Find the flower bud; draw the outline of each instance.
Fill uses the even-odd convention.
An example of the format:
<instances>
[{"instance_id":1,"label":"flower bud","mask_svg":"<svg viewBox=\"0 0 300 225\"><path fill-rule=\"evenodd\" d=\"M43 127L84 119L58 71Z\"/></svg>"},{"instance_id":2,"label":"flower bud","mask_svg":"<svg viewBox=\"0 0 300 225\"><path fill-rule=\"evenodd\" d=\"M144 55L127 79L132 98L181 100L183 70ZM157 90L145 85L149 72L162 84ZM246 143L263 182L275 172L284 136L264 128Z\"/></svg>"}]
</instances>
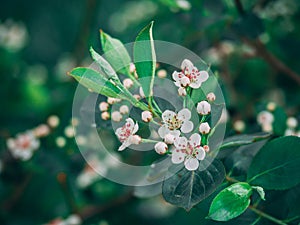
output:
<instances>
[{"instance_id":1,"label":"flower bud","mask_svg":"<svg viewBox=\"0 0 300 225\"><path fill-rule=\"evenodd\" d=\"M127 78L123 80L123 84L126 89L128 89L132 87L134 83L133 82L131 79Z\"/></svg>"},{"instance_id":2,"label":"flower bud","mask_svg":"<svg viewBox=\"0 0 300 225\"><path fill-rule=\"evenodd\" d=\"M260 112L257 116L257 122L261 125L271 125L273 123L274 119L274 118L273 114L267 111L264 111Z\"/></svg>"},{"instance_id":3,"label":"flower bud","mask_svg":"<svg viewBox=\"0 0 300 225\"><path fill-rule=\"evenodd\" d=\"M37 137L44 137L48 135L49 135L50 131L50 129L46 124L42 124L40 125L34 129L34 135Z\"/></svg>"},{"instance_id":4,"label":"flower bud","mask_svg":"<svg viewBox=\"0 0 300 225\"><path fill-rule=\"evenodd\" d=\"M136 68L134 64L135 63L130 63L129 69L131 74L132 73L135 72Z\"/></svg>"},{"instance_id":5,"label":"flower bud","mask_svg":"<svg viewBox=\"0 0 300 225\"><path fill-rule=\"evenodd\" d=\"M99 104L99 108L101 112L106 111L108 110L109 106L110 105L106 102L102 102Z\"/></svg>"},{"instance_id":6,"label":"flower bud","mask_svg":"<svg viewBox=\"0 0 300 225\"><path fill-rule=\"evenodd\" d=\"M173 144L175 140L175 136L169 133L167 134L166 134L164 138L164 142L167 144Z\"/></svg>"},{"instance_id":7,"label":"flower bud","mask_svg":"<svg viewBox=\"0 0 300 225\"><path fill-rule=\"evenodd\" d=\"M185 87L189 85L190 83L190 79L188 77L184 76L185 77L182 77L180 81L181 85L181 86Z\"/></svg>"},{"instance_id":8,"label":"flower bud","mask_svg":"<svg viewBox=\"0 0 300 225\"><path fill-rule=\"evenodd\" d=\"M129 140L131 144L133 144L137 145L141 143L142 139L139 135L132 135L131 137L130 135L130 140Z\"/></svg>"},{"instance_id":9,"label":"flower bud","mask_svg":"<svg viewBox=\"0 0 300 225\"><path fill-rule=\"evenodd\" d=\"M294 117L290 117L288 118L286 123L289 128L296 128L298 124L298 122L296 118Z\"/></svg>"},{"instance_id":10,"label":"flower bud","mask_svg":"<svg viewBox=\"0 0 300 225\"><path fill-rule=\"evenodd\" d=\"M111 116L112 120L116 122L120 122L122 120L122 116L120 112L119 111L116 111L112 112Z\"/></svg>"},{"instance_id":11,"label":"flower bud","mask_svg":"<svg viewBox=\"0 0 300 225\"><path fill-rule=\"evenodd\" d=\"M108 96L107 101L109 104L113 104L117 103L121 101L121 99L109 97Z\"/></svg>"},{"instance_id":12,"label":"flower bud","mask_svg":"<svg viewBox=\"0 0 300 225\"><path fill-rule=\"evenodd\" d=\"M275 110L276 108L276 103L272 102L269 102L267 105L267 110L271 111L271 112Z\"/></svg>"},{"instance_id":13,"label":"flower bud","mask_svg":"<svg viewBox=\"0 0 300 225\"><path fill-rule=\"evenodd\" d=\"M137 94L134 94L133 97L138 100L142 99L141 98L141 96Z\"/></svg>"},{"instance_id":14,"label":"flower bud","mask_svg":"<svg viewBox=\"0 0 300 225\"><path fill-rule=\"evenodd\" d=\"M204 145L203 148L205 151L205 152L209 152L210 149L208 145Z\"/></svg>"},{"instance_id":15,"label":"flower bud","mask_svg":"<svg viewBox=\"0 0 300 225\"><path fill-rule=\"evenodd\" d=\"M160 78L165 78L167 75L167 71L163 69L162 69L157 72L157 76Z\"/></svg>"},{"instance_id":16,"label":"flower bud","mask_svg":"<svg viewBox=\"0 0 300 225\"><path fill-rule=\"evenodd\" d=\"M240 120L238 120L234 122L233 126L234 130L236 130L238 132L243 132L244 131L246 126L244 121Z\"/></svg>"},{"instance_id":17,"label":"flower bud","mask_svg":"<svg viewBox=\"0 0 300 225\"><path fill-rule=\"evenodd\" d=\"M152 113L149 111L143 111L142 114L142 120L145 122L150 122L151 121L153 117L152 118Z\"/></svg>"},{"instance_id":18,"label":"flower bud","mask_svg":"<svg viewBox=\"0 0 300 225\"><path fill-rule=\"evenodd\" d=\"M202 134L208 134L209 133L211 128L210 127L208 123L206 121L205 123L201 123L199 127L199 132Z\"/></svg>"},{"instance_id":19,"label":"flower bud","mask_svg":"<svg viewBox=\"0 0 300 225\"><path fill-rule=\"evenodd\" d=\"M64 133L66 137L70 138L74 137L75 133L75 132L72 126L68 126L64 129Z\"/></svg>"},{"instance_id":20,"label":"flower bud","mask_svg":"<svg viewBox=\"0 0 300 225\"><path fill-rule=\"evenodd\" d=\"M47 120L48 125L52 128L54 128L58 126L60 122L59 118L55 115L51 115L53 116L50 116Z\"/></svg>"},{"instance_id":21,"label":"flower bud","mask_svg":"<svg viewBox=\"0 0 300 225\"><path fill-rule=\"evenodd\" d=\"M211 111L211 105L206 101L202 101L198 103L197 106L197 112L201 115L208 115Z\"/></svg>"},{"instance_id":22,"label":"flower bud","mask_svg":"<svg viewBox=\"0 0 300 225\"><path fill-rule=\"evenodd\" d=\"M110 114L106 111L104 112L102 112L101 117L103 120L108 120L110 118Z\"/></svg>"},{"instance_id":23,"label":"flower bud","mask_svg":"<svg viewBox=\"0 0 300 225\"><path fill-rule=\"evenodd\" d=\"M214 93L213 92L209 92L211 93L208 93L206 97L207 97L207 100L211 102L215 101L216 97Z\"/></svg>"},{"instance_id":24,"label":"flower bud","mask_svg":"<svg viewBox=\"0 0 300 225\"><path fill-rule=\"evenodd\" d=\"M180 87L179 86L178 91L179 96L186 96L187 92L186 94L186 89L184 87Z\"/></svg>"},{"instance_id":25,"label":"flower bud","mask_svg":"<svg viewBox=\"0 0 300 225\"><path fill-rule=\"evenodd\" d=\"M64 137L58 136L60 137L57 137L55 141L57 146L61 148L63 148L66 144L66 139Z\"/></svg>"},{"instance_id":26,"label":"flower bud","mask_svg":"<svg viewBox=\"0 0 300 225\"><path fill-rule=\"evenodd\" d=\"M165 154L167 152L168 148L167 144L163 142L160 142L156 143L154 147L156 152L159 154Z\"/></svg>"},{"instance_id":27,"label":"flower bud","mask_svg":"<svg viewBox=\"0 0 300 225\"><path fill-rule=\"evenodd\" d=\"M129 113L129 109L127 105L122 105L119 110L121 114L124 114L122 115L127 114Z\"/></svg>"}]
</instances>

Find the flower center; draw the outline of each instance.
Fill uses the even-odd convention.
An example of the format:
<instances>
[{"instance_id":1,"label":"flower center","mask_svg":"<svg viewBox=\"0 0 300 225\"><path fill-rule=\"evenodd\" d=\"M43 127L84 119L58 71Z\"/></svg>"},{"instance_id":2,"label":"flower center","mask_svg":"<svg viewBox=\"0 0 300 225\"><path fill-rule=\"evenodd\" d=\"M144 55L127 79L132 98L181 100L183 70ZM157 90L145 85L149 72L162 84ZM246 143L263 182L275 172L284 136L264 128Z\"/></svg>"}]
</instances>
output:
<instances>
[{"instance_id":1,"label":"flower center","mask_svg":"<svg viewBox=\"0 0 300 225\"><path fill-rule=\"evenodd\" d=\"M171 118L166 121L168 126L169 130L176 130L180 128L182 124L182 121L178 119L177 115L175 115L175 116Z\"/></svg>"}]
</instances>

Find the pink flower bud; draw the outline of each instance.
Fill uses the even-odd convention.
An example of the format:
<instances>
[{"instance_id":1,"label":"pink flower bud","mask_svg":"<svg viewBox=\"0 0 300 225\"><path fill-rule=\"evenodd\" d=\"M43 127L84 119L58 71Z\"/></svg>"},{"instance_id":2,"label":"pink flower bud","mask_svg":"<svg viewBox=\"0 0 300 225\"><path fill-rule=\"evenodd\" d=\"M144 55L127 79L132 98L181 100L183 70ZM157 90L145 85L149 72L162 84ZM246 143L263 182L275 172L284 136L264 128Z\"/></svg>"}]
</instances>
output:
<instances>
[{"instance_id":1,"label":"pink flower bud","mask_svg":"<svg viewBox=\"0 0 300 225\"><path fill-rule=\"evenodd\" d=\"M202 134L208 134L209 133L211 128L210 127L208 123L206 121L205 123L201 123L199 127L199 132Z\"/></svg>"},{"instance_id":2,"label":"pink flower bud","mask_svg":"<svg viewBox=\"0 0 300 225\"><path fill-rule=\"evenodd\" d=\"M127 78L123 80L123 84L126 89L128 89L132 87L134 83L133 82L131 79Z\"/></svg>"},{"instance_id":3,"label":"pink flower bud","mask_svg":"<svg viewBox=\"0 0 300 225\"><path fill-rule=\"evenodd\" d=\"M160 142L156 143L154 147L156 152L159 154L165 154L167 152L168 148L167 144L163 142Z\"/></svg>"},{"instance_id":4,"label":"pink flower bud","mask_svg":"<svg viewBox=\"0 0 300 225\"><path fill-rule=\"evenodd\" d=\"M207 97L207 100L211 102L215 101L216 97L214 93L213 92L209 92L211 93L208 93L206 97Z\"/></svg>"},{"instance_id":5,"label":"pink flower bud","mask_svg":"<svg viewBox=\"0 0 300 225\"><path fill-rule=\"evenodd\" d=\"M104 112L102 112L101 117L103 120L108 120L110 118L110 114L106 111Z\"/></svg>"},{"instance_id":6,"label":"pink flower bud","mask_svg":"<svg viewBox=\"0 0 300 225\"><path fill-rule=\"evenodd\" d=\"M175 140L175 136L169 133L165 135L167 136L164 137L164 142L167 144L173 144Z\"/></svg>"},{"instance_id":7,"label":"pink flower bud","mask_svg":"<svg viewBox=\"0 0 300 225\"><path fill-rule=\"evenodd\" d=\"M197 112L201 115L206 115L210 113L211 111L211 105L206 101L202 101L198 103L197 106Z\"/></svg>"},{"instance_id":8,"label":"pink flower bud","mask_svg":"<svg viewBox=\"0 0 300 225\"><path fill-rule=\"evenodd\" d=\"M106 102L102 102L99 104L99 108L101 112L106 111L108 110L109 106L110 105Z\"/></svg>"},{"instance_id":9,"label":"pink flower bud","mask_svg":"<svg viewBox=\"0 0 300 225\"><path fill-rule=\"evenodd\" d=\"M143 111L142 114L142 120L145 122L150 122L151 121L153 117L152 118L152 113L149 111Z\"/></svg>"},{"instance_id":10,"label":"pink flower bud","mask_svg":"<svg viewBox=\"0 0 300 225\"><path fill-rule=\"evenodd\" d=\"M160 78L165 78L167 75L167 71L163 69L162 69L157 72L157 76Z\"/></svg>"},{"instance_id":11,"label":"pink flower bud","mask_svg":"<svg viewBox=\"0 0 300 225\"><path fill-rule=\"evenodd\" d=\"M129 113L129 109L127 105L122 105L119 110L121 114L124 114L122 115L127 114Z\"/></svg>"},{"instance_id":12,"label":"pink flower bud","mask_svg":"<svg viewBox=\"0 0 300 225\"><path fill-rule=\"evenodd\" d=\"M178 91L179 96L186 96L187 92L186 94L186 89L184 87L180 87L179 86Z\"/></svg>"},{"instance_id":13,"label":"pink flower bud","mask_svg":"<svg viewBox=\"0 0 300 225\"><path fill-rule=\"evenodd\" d=\"M116 122L120 122L122 120L122 116L120 112L119 111L116 111L112 112L111 116L112 120Z\"/></svg>"}]
</instances>

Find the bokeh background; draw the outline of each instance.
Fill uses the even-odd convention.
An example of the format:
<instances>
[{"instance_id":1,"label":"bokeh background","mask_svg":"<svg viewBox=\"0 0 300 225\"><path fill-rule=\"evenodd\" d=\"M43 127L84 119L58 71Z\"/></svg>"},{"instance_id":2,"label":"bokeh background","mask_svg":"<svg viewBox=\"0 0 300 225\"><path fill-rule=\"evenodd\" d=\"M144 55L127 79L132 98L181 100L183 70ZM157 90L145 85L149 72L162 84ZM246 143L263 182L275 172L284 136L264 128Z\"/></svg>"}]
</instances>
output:
<instances>
[{"instance_id":1,"label":"bokeh background","mask_svg":"<svg viewBox=\"0 0 300 225\"><path fill-rule=\"evenodd\" d=\"M91 63L88 50L91 45L100 52L99 29L121 40L125 43L134 41L137 34L145 25L154 20L154 38L179 44L193 51L210 64L213 71L219 79L226 99L228 113L227 118L227 135L256 131L260 129L256 121L256 115L271 102L282 108L280 112L285 119L289 116L299 117L300 99L300 60L300 2L296 0L159 0L139 0L134 1L120 0L92 0L36 1L11 0L1 2L0 13L0 91L1 95L0 128L0 224L20 225L31 224L45 224L51 221L55 224L64 220L66 224L96 224L204 224L207 207L199 207L188 213L181 209L177 209L165 203L160 196L142 200L131 195L131 189L91 175L79 178L88 170L74 140L71 125L77 123L72 116L72 102L77 83L65 73L74 67ZM32 159L25 161L16 160L10 154L6 143L8 138L47 123L51 128L51 132L41 139L40 147ZM284 135L285 123L278 131L278 135ZM250 224L246 217L244 224Z\"/></svg>"}]
</instances>

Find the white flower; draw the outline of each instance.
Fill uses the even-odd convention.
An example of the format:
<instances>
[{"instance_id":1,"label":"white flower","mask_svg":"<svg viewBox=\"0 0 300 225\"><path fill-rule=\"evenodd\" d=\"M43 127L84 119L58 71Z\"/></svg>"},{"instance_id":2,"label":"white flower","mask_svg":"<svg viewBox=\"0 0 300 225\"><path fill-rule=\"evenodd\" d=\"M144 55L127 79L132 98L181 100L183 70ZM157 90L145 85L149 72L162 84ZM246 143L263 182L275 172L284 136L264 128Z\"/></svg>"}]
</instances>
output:
<instances>
[{"instance_id":1,"label":"white flower","mask_svg":"<svg viewBox=\"0 0 300 225\"><path fill-rule=\"evenodd\" d=\"M175 147L175 150L173 150L172 155L172 159L171 159L174 164L178 164L184 162L185 168L190 171L196 170L199 166L199 160L203 160L204 159L206 154L204 148L200 146L201 142L201 137L199 134L195 133L190 136L189 140L186 139L188 138L182 137L176 138L174 143Z\"/></svg>"},{"instance_id":2,"label":"white flower","mask_svg":"<svg viewBox=\"0 0 300 225\"><path fill-rule=\"evenodd\" d=\"M111 113L111 117L113 121L118 122L120 122L122 119L122 115L119 111L115 111Z\"/></svg>"},{"instance_id":3,"label":"white flower","mask_svg":"<svg viewBox=\"0 0 300 225\"><path fill-rule=\"evenodd\" d=\"M233 128L238 132L243 132L245 130L246 126L245 122L241 120L236 120L233 125Z\"/></svg>"},{"instance_id":4,"label":"white flower","mask_svg":"<svg viewBox=\"0 0 300 225\"><path fill-rule=\"evenodd\" d=\"M122 105L119 109L120 113L124 115L124 114L128 114L129 113L129 109L127 105Z\"/></svg>"},{"instance_id":5,"label":"white flower","mask_svg":"<svg viewBox=\"0 0 300 225\"><path fill-rule=\"evenodd\" d=\"M166 135L165 134L164 141L166 144L173 144L176 138L180 136L175 136L169 133Z\"/></svg>"},{"instance_id":6,"label":"white flower","mask_svg":"<svg viewBox=\"0 0 300 225\"><path fill-rule=\"evenodd\" d=\"M106 111L108 110L109 106L110 105L106 102L102 102L99 104L99 108L101 112Z\"/></svg>"},{"instance_id":7,"label":"white flower","mask_svg":"<svg viewBox=\"0 0 300 225\"><path fill-rule=\"evenodd\" d=\"M78 225L82 224L82 220L79 216L75 214L72 214L66 219L65 220L66 225Z\"/></svg>"},{"instance_id":8,"label":"white flower","mask_svg":"<svg viewBox=\"0 0 300 225\"><path fill-rule=\"evenodd\" d=\"M63 148L66 144L66 139L64 137L60 136L56 138L55 141L57 146L61 148Z\"/></svg>"},{"instance_id":9,"label":"white flower","mask_svg":"<svg viewBox=\"0 0 300 225\"><path fill-rule=\"evenodd\" d=\"M106 111L104 112L102 112L101 117L103 120L108 120L110 118L110 114Z\"/></svg>"},{"instance_id":10,"label":"white flower","mask_svg":"<svg viewBox=\"0 0 300 225\"><path fill-rule=\"evenodd\" d=\"M261 111L257 116L257 121L260 125L265 126L271 125L273 123L274 119L274 118L273 114L267 111Z\"/></svg>"},{"instance_id":11,"label":"white flower","mask_svg":"<svg viewBox=\"0 0 300 225\"><path fill-rule=\"evenodd\" d=\"M267 109L272 112L273 111L275 110L277 106L276 103L272 102L269 102L267 105Z\"/></svg>"},{"instance_id":12,"label":"white flower","mask_svg":"<svg viewBox=\"0 0 300 225\"><path fill-rule=\"evenodd\" d=\"M160 78L165 78L167 75L167 71L163 69L161 69L157 71L157 76Z\"/></svg>"},{"instance_id":13,"label":"white flower","mask_svg":"<svg viewBox=\"0 0 300 225\"><path fill-rule=\"evenodd\" d=\"M32 156L34 151L38 149L40 145L40 141L34 136L33 132L29 131L28 132L20 134L17 135L16 138L9 138L7 141L7 145L11 153L14 158L23 160L24 161L29 160Z\"/></svg>"},{"instance_id":14,"label":"white flower","mask_svg":"<svg viewBox=\"0 0 300 225\"><path fill-rule=\"evenodd\" d=\"M55 128L59 125L60 121L60 119L55 115L51 115L53 116L50 116L47 120L48 125L53 128Z\"/></svg>"},{"instance_id":15,"label":"white flower","mask_svg":"<svg viewBox=\"0 0 300 225\"><path fill-rule=\"evenodd\" d=\"M202 101L198 103L197 106L197 112L201 115L208 115L211 111L211 105L206 101Z\"/></svg>"},{"instance_id":16,"label":"white flower","mask_svg":"<svg viewBox=\"0 0 300 225\"><path fill-rule=\"evenodd\" d=\"M294 117L290 117L288 118L286 123L289 128L296 128L298 124L298 122L296 118Z\"/></svg>"},{"instance_id":17,"label":"white flower","mask_svg":"<svg viewBox=\"0 0 300 225\"><path fill-rule=\"evenodd\" d=\"M70 125L66 127L65 126L64 132L65 136L69 138L71 138L75 136L75 131L71 125Z\"/></svg>"},{"instance_id":18,"label":"white flower","mask_svg":"<svg viewBox=\"0 0 300 225\"><path fill-rule=\"evenodd\" d=\"M159 128L158 132L161 138L163 138L169 133L175 136L179 136L180 134L179 128L183 133L188 133L192 131L193 129L193 124L190 120L191 116L191 112L188 109L184 108L176 114L175 112L168 110L164 111L162 115L163 123L163 125Z\"/></svg>"},{"instance_id":19,"label":"white flower","mask_svg":"<svg viewBox=\"0 0 300 225\"><path fill-rule=\"evenodd\" d=\"M143 111L142 114L142 120L145 122L150 122L152 119L152 113L149 111Z\"/></svg>"},{"instance_id":20,"label":"white flower","mask_svg":"<svg viewBox=\"0 0 300 225\"><path fill-rule=\"evenodd\" d=\"M181 66L182 72L179 72L175 71L172 75L172 76L175 81L175 85L179 87L183 86L184 87L188 86L195 89L199 88L203 82L205 82L208 78L209 76L207 72L205 71L198 71L198 70L193 64L190 60L185 59L182 63Z\"/></svg>"},{"instance_id":21,"label":"white flower","mask_svg":"<svg viewBox=\"0 0 300 225\"><path fill-rule=\"evenodd\" d=\"M46 124L42 124L38 126L33 130L35 131L33 131L35 136L38 137L44 137L48 135L49 135L50 131L50 129Z\"/></svg>"},{"instance_id":22,"label":"white flower","mask_svg":"<svg viewBox=\"0 0 300 225\"><path fill-rule=\"evenodd\" d=\"M186 96L187 93L185 88L181 87L180 88L179 86L178 91L179 96Z\"/></svg>"},{"instance_id":23,"label":"white flower","mask_svg":"<svg viewBox=\"0 0 300 225\"><path fill-rule=\"evenodd\" d=\"M199 132L202 134L208 134L209 133L211 128L210 127L208 123L206 122L202 123L201 123L199 127Z\"/></svg>"},{"instance_id":24,"label":"white flower","mask_svg":"<svg viewBox=\"0 0 300 225\"><path fill-rule=\"evenodd\" d=\"M211 93L208 93L206 97L208 101L212 102L215 101L216 97L214 93L213 92L209 92Z\"/></svg>"},{"instance_id":25,"label":"white flower","mask_svg":"<svg viewBox=\"0 0 300 225\"><path fill-rule=\"evenodd\" d=\"M156 152L159 154L165 154L167 152L168 148L167 144L163 142L160 142L156 143L154 147Z\"/></svg>"},{"instance_id":26,"label":"white flower","mask_svg":"<svg viewBox=\"0 0 300 225\"><path fill-rule=\"evenodd\" d=\"M141 139L138 135L134 135L138 130L139 128L137 123L135 124L133 120L131 118L127 118L126 121L126 123L121 127L116 130L116 134L118 138L122 144L119 148L118 150L121 151L123 150L132 144L140 144L138 143L142 140Z\"/></svg>"},{"instance_id":27,"label":"white flower","mask_svg":"<svg viewBox=\"0 0 300 225\"><path fill-rule=\"evenodd\" d=\"M123 84L126 89L128 89L132 87L134 83L133 82L131 79L127 78L123 80Z\"/></svg>"}]
</instances>

